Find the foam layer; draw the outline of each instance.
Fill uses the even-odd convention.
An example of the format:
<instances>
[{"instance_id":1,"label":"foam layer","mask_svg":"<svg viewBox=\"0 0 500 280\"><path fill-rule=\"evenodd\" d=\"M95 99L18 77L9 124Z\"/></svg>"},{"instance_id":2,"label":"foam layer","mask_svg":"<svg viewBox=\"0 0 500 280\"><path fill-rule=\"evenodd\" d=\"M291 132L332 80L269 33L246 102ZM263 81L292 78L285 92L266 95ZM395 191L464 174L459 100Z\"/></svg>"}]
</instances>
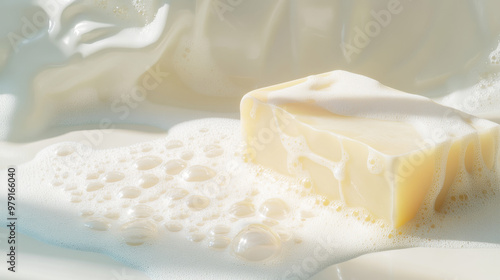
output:
<instances>
[{"instance_id":1,"label":"foam layer","mask_svg":"<svg viewBox=\"0 0 500 280\"><path fill-rule=\"evenodd\" d=\"M19 192L19 216L24 218L20 230L59 245L102 252L144 271L153 279L180 278L228 279L305 279L325 267L368 252L412 246L443 247L500 247L497 224L490 222L499 219L498 197L493 194L498 191L498 182L492 182L487 192L460 199L460 194L451 190L451 195L456 195L456 200L448 199L444 205L450 209L448 214L436 213L431 217L413 222L398 230L391 230L389 226L361 209L349 208L338 202L330 202L310 192L310 183L307 179L287 177L243 162L241 156L242 139L238 136L241 128L237 120L209 119L185 123L172 128L168 137L127 147L104 150L95 150L76 143L66 142L51 146L41 151L34 160L19 167L19 190L30 188ZM177 166L177 174L169 175L172 160L186 162ZM219 156L206 152L213 150L213 146L220 146ZM190 181L186 173L200 175L197 181ZM101 187L88 189L88 185ZM194 169L201 172L186 172Z\"/></svg>"}]
</instances>

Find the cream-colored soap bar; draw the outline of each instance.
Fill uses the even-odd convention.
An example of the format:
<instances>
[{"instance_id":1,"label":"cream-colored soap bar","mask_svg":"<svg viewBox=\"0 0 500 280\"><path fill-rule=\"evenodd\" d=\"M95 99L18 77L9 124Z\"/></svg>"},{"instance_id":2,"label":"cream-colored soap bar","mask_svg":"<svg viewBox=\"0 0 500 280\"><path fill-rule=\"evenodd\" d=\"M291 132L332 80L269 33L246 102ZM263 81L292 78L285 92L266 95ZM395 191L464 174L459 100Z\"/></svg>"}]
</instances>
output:
<instances>
[{"instance_id":1,"label":"cream-colored soap bar","mask_svg":"<svg viewBox=\"0 0 500 280\"><path fill-rule=\"evenodd\" d=\"M244 96L241 102L241 117L244 135L247 145L247 156L254 162L288 175L310 177L316 192L334 200L341 200L351 207L364 207L377 217L384 219L397 228L413 219L420 209L440 210L450 190L465 194L478 191L479 185L496 178L498 162L499 125L438 104L427 98L395 90L367 77L343 71L334 71L253 91Z\"/></svg>"}]
</instances>

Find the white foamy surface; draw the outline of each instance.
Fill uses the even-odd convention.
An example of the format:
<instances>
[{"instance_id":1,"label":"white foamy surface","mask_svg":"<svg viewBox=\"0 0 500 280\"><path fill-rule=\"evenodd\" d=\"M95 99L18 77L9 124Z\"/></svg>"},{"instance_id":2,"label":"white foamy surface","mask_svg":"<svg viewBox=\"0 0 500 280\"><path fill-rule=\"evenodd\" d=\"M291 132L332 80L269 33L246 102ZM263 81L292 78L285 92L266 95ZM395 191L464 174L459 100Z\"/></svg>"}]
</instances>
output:
<instances>
[{"instance_id":1,"label":"white foamy surface","mask_svg":"<svg viewBox=\"0 0 500 280\"><path fill-rule=\"evenodd\" d=\"M500 248L496 221L500 219L498 184L492 185L488 192L470 195L467 199L448 200L444 203L451 208L447 214L435 214L427 223L413 222L398 230L392 230L360 209L347 208L335 202L328 203L308 192L304 181L291 179L243 162L238 154L241 142L239 122L234 120L207 119L180 124L172 129L167 137L126 147L103 150L93 150L71 142L55 144L41 151L33 161L19 166L18 215L23 218L20 231L57 245L104 253L126 264L143 271L153 279L184 277L195 279L279 279L308 278L327 266L370 252L415 246L449 248Z\"/></svg>"}]
</instances>

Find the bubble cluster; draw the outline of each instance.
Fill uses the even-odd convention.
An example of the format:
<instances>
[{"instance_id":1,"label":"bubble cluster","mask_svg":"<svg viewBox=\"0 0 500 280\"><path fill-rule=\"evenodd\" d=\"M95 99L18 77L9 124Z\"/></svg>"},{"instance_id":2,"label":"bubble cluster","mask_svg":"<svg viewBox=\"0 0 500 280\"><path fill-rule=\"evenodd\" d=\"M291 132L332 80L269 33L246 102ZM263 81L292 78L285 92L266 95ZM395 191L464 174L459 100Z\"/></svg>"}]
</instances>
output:
<instances>
[{"instance_id":1,"label":"bubble cluster","mask_svg":"<svg viewBox=\"0 0 500 280\"><path fill-rule=\"evenodd\" d=\"M109 183L112 182L116 182L121 180L126 177L125 176L123 173L115 171L111 171L105 175L103 179L104 181Z\"/></svg>"},{"instance_id":2,"label":"bubble cluster","mask_svg":"<svg viewBox=\"0 0 500 280\"><path fill-rule=\"evenodd\" d=\"M289 214L290 213L290 209L288 205L282 200L278 198L272 198L267 200L261 205L261 206L259 210L260 213L264 216L272 219L281 220L286 218Z\"/></svg>"},{"instance_id":3,"label":"bubble cluster","mask_svg":"<svg viewBox=\"0 0 500 280\"><path fill-rule=\"evenodd\" d=\"M252 216L254 215L256 210L254 205L249 201L240 201L230 206L229 211L230 214L237 218L243 218L247 217Z\"/></svg>"},{"instance_id":4,"label":"bubble cluster","mask_svg":"<svg viewBox=\"0 0 500 280\"><path fill-rule=\"evenodd\" d=\"M490 63L495 65L499 65L500 63L500 44L499 44L496 50L495 50L489 55Z\"/></svg>"},{"instance_id":5,"label":"bubble cluster","mask_svg":"<svg viewBox=\"0 0 500 280\"><path fill-rule=\"evenodd\" d=\"M198 195L193 195L188 198L187 205L190 209L197 210L201 210L207 207L210 203L210 199L204 196Z\"/></svg>"},{"instance_id":6,"label":"bubble cluster","mask_svg":"<svg viewBox=\"0 0 500 280\"><path fill-rule=\"evenodd\" d=\"M157 224L151 220L141 219L137 219L126 223L121 226L122 235L125 242L129 245L134 246L141 245L146 242L156 237L158 233Z\"/></svg>"},{"instance_id":7,"label":"bubble cluster","mask_svg":"<svg viewBox=\"0 0 500 280\"><path fill-rule=\"evenodd\" d=\"M292 228L300 226L291 220L292 210L284 198L274 197L259 191L259 184L266 182L254 176L255 182L238 179L249 176L245 173L254 172L255 166L245 163L232 152L226 151L224 147L238 147L235 139L220 131L216 133L206 126L195 130L207 144L201 145L197 144L192 133L178 134L150 143L144 143L129 147L92 153L92 157L81 163L90 172L83 172L69 176L64 164L59 167L52 184L55 188L63 185L65 191L70 193L69 201L88 207L80 211L84 226L90 230L112 232L118 231L125 244L132 246L139 246L153 243L168 232L172 235L216 251L232 251L230 255L253 261L263 261L276 255L281 249L281 244L290 241ZM77 147L66 144L56 149L56 157L63 157ZM119 160L109 162L110 158Z\"/></svg>"},{"instance_id":8,"label":"bubble cluster","mask_svg":"<svg viewBox=\"0 0 500 280\"><path fill-rule=\"evenodd\" d=\"M377 154L372 151L370 151L368 155L367 164L367 168L371 174L379 174L383 172L385 166L383 158L377 155Z\"/></svg>"},{"instance_id":9,"label":"bubble cluster","mask_svg":"<svg viewBox=\"0 0 500 280\"><path fill-rule=\"evenodd\" d=\"M94 219L89 219L88 221L84 223L85 226L93 230L101 231L105 231L109 229L111 224L104 219L96 218L92 218Z\"/></svg>"},{"instance_id":10,"label":"bubble cluster","mask_svg":"<svg viewBox=\"0 0 500 280\"><path fill-rule=\"evenodd\" d=\"M156 167L162 163L162 159L156 156L145 156L136 160L135 165L135 167L139 170L148 170L153 168Z\"/></svg>"},{"instance_id":11,"label":"bubble cluster","mask_svg":"<svg viewBox=\"0 0 500 280\"><path fill-rule=\"evenodd\" d=\"M190 182L204 181L208 180L212 178L216 175L216 172L210 168L205 166L199 165L194 165L185 170L182 174L182 177L185 181Z\"/></svg>"},{"instance_id":12,"label":"bubble cluster","mask_svg":"<svg viewBox=\"0 0 500 280\"><path fill-rule=\"evenodd\" d=\"M52 191L64 194L70 209L76 209L78 214L74 219L81 221L82 235L88 230L99 236L115 236L125 246L151 246L146 249L161 248L165 254L197 255L201 251L215 259L228 258L235 262L280 263L294 264L295 256L314 252L316 245L332 237L336 238L332 243L336 251L325 260L325 264L364 248L382 249L427 244L420 236L444 231L444 225L459 221L468 209L485 201L497 192L497 182L490 176L485 176L493 169L476 163L460 171L451 187L440 212L434 210L431 193L415 219L400 229L393 229L386 223L362 208L352 208L314 193L314 183L307 173L298 172L297 178L284 176L243 160L239 149L241 138L229 135L224 126L215 128L200 121L186 125L183 129L171 131L169 137L128 147L94 151L84 160L72 162L71 154L60 156L58 150L79 150L78 145L65 143L49 148L43 160L51 165L50 176L45 182ZM481 155L479 149L471 149L472 158L479 162ZM185 248L186 253L170 252L172 248ZM338 239L351 245L337 248ZM370 155L366 163L369 170L370 159L377 160L375 155ZM372 166L375 173L380 171L376 161ZM476 189L462 189L462 185L472 186ZM348 161L348 156L342 156L343 160Z\"/></svg>"},{"instance_id":13,"label":"bubble cluster","mask_svg":"<svg viewBox=\"0 0 500 280\"><path fill-rule=\"evenodd\" d=\"M169 160L169 161L165 163L165 172L170 175L176 175L180 173L187 165L185 161L178 159L172 159L174 160Z\"/></svg>"},{"instance_id":14,"label":"bubble cluster","mask_svg":"<svg viewBox=\"0 0 500 280\"><path fill-rule=\"evenodd\" d=\"M179 222L174 221L170 221L170 222L165 223L165 227L168 231L173 232L178 232L182 230L183 229L183 225Z\"/></svg>"},{"instance_id":15,"label":"bubble cluster","mask_svg":"<svg viewBox=\"0 0 500 280\"><path fill-rule=\"evenodd\" d=\"M159 183L159 178L153 174L145 174L140 177L138 184L140 187L145 189L150 188L154 186Z\"/></svg>"},{"instance_id":16,"label":"bubble cluster","mask_svg":"<svg viewBox=\"0 0 500 280\"><path fill-rule=\"evenodd\" d=\"M252 224L245 228L237 234L232 243L232 249L236 255L246 260L253 261L262 261L270 258L280 252L281 248L281 242L279 236L270 228L261 224Z\"/></svg>"}]
</instances>

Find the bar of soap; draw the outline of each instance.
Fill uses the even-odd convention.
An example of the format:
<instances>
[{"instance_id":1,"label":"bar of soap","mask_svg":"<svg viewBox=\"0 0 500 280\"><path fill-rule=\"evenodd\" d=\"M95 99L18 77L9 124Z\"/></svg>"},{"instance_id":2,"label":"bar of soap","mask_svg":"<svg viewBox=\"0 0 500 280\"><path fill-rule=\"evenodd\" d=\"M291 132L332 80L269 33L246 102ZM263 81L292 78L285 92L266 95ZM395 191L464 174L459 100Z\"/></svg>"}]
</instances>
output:
<instances>
[{"instance_id":1,"label":"bar of soap","mask_svg":"<svg viewBox=\"0 0 500 280\"><path fill-rule=\"evenodd\" d=\"M340 200L350 207L362 207L370 211L375 217L384 219L396 229L411 220L423 209L440 210L451 189L457 193L468 193L478 191L479 185L495 178L498 167L499 125L441 105L425 97L402 92L385 86L370 78L343 71L334 71L252 91L243 97L240 107L244 138L247 144L246 155L251 161L290 176L310 177L314 191L332 200Z\"/></svg>"}]
</instances>

